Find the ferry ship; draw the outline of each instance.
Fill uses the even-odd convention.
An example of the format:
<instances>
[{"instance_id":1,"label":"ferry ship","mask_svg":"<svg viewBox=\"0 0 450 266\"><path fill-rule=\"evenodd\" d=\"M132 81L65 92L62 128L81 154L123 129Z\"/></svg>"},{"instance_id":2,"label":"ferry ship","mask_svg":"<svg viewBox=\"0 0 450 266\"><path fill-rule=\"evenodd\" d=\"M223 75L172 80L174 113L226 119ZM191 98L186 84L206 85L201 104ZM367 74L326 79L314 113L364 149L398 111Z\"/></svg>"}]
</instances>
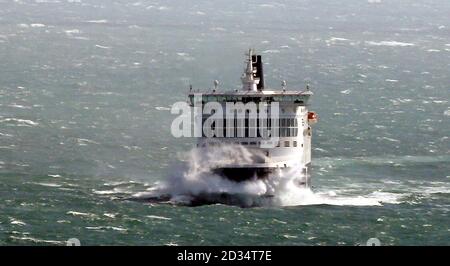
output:
<instances>
[{"instance_id":1,"label":"ferry ship","mask_svg":"<svg viewBox=\"0 0 450 266\"><path fill-rule=\"evenodd\" d=\"M201 106L201 123L203 127L211 115L205 115L205 107L209 103L218 103L225 111L228 104L243 104L254 103L258 108L257 113L261 115L261 104L267 107L266 116L261 120L261 116L252 123L249 112L244 110L243 120L239 121L237 115L230 118L223 115L221 123L210 123L213 129L213 136L209 136L203 131L197 142L197 148L202 149L226 145L239 145L245 148L252 156L250 161L227 163L220 164L220 157L211 171L225 178L238 182L257 179L267 180L287 175L295 176L295 183L302 187L310 187L311 149L311 137L312 133L311 126L317 122L317 114L308 110L310 97L314 94L310 91L308 84L304 90L289 90L283 80L280 90L273 90L266 88L264 78L262 56L250 49L247 54L246 63L241 80L243 85L241 90L224 91L218 87L218 81L214 81L216 87L205 92L194 92L191 87L188 95L190 107ZM260 134L261 127L269 130L271 136Z\"/></svg>"}]
</instances>

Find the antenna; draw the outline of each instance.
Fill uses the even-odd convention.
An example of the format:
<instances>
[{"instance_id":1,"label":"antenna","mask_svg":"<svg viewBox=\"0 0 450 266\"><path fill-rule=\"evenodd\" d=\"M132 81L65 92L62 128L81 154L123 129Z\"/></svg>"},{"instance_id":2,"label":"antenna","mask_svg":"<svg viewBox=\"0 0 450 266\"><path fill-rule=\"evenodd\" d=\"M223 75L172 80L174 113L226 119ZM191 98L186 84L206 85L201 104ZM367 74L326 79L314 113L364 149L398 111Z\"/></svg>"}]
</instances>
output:
<instances>
[{"instance_id":1,"label":"antenna","mask_svg":"<svg viewBox=\"0 0 450 266\"><path fill-rule=\"evenodd\" d=\"M216 91L218 87L219 83L219 81L218 80L214 80L214 91Z\"/></svg>"}]
</instances>

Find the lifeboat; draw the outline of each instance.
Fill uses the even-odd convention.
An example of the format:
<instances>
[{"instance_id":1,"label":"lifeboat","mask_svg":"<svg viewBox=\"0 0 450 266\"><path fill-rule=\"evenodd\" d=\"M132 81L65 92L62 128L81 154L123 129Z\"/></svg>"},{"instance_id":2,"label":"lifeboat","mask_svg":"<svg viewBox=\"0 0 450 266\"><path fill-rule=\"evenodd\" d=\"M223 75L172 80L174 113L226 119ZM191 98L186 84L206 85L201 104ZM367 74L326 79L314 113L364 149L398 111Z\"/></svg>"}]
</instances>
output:
<instances>
[{"instance_id":1,"label":"lifeboat","mask_svg":"<svg viewBox=\"0 0 450 266\"><path fill-rule=\"evenodd\" d=\"M308 112L308 122L309 124L313 124L317 123L318 119L318 117L316 113L314 112Z\"/></svg>"}]
</instances>

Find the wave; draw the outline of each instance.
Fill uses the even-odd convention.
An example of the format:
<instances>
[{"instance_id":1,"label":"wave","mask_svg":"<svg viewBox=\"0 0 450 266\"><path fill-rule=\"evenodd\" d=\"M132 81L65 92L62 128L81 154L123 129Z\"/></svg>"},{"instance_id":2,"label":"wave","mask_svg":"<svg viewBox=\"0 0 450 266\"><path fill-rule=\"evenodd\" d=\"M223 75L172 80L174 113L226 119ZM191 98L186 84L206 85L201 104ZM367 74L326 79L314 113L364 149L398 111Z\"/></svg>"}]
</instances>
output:
<instances>
[{"instance_id":1,"label":"wave","mask_svg":"<svg viewBox=\"0 0 450 266\"><path fill-rule=\"evenodd\" d=\"M393 41L383 41L379 42L371 41L366 41L365 43L372 46L385 46L398 47L402 47L413 46L416 44L403 42Z\"/></svg>"},{"instance_id":2,"label":"wave","mask_svg":"<svg viewBox=\"0 0 450 266\"><path fill-rule=\"evenodd\" d=\"M403 194L378 191L370 192L366 195L340 195L333 191L315 192L309 188L297 186L298 173L295 169L283 175L274 175L264 180L258 179L240 182L235 182L221 177L212 173L211 169L224 162L230 163L245 162L250 159L250 152L243 146L221 146L210 150L200 149L194 149L184 155L185 160L166 181L145 191L134 194L130 199L154 203L166 203L170 204L194 206L219 203L223 204L236 205L243 207L282 206L323 205L352 206L380 206L385 203L398 204Z\"/></svg>"},{"instance_id":3,"label":"wave","mask_svg":"<svg viewBox=\"0 0 450 266\"><path fill-rule=\"evenodd\" d=\"M4 119L0 119L0 123L7 123L14 124L18 126L36 126L40 124L31 120L22 119L14 118L2 118Z\"/></svg>"},{"instance_id":4,"label":"wave","mask_svg":"<svg viewBox=\"0 0 450 266\"><path fill-rule=\"evenodd\" d=\"M11 236L8 238L18 241L23 241L32 242L38 244L42 243L46 244L63 245L67 242L66 241L62 241L48 240L41 239L30 237L23 237Z\"/></svg>"},{"instance_id":5,"label":"wave","mask_svg":"<svg viewBox=\"0 0 450 266\"><path fill-rule=\"evenodd\" d=\"M450 163L450 155L423 156L417 156L406 155L402 156L383 156L361 157L323 157L315 158L314 162L314 166L321 167L330 165L339 166L343 166L357 164L384 165L390 165L394 164L399 165L419 164L438 163Z\"/></svg>"}]
</instances>

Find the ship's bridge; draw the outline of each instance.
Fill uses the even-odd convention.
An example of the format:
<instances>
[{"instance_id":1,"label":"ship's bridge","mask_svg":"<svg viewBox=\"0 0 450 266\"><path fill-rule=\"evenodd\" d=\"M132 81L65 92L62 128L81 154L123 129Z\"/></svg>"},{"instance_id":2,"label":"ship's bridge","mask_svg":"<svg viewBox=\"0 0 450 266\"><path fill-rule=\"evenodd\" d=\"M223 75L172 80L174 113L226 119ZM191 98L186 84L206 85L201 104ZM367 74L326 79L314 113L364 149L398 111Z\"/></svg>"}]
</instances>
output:
<instances>
[{"instance_id":1,"label":"ship's bridge","mask_svg":"<svg viewBox=\"0 0 450 266\"><path fill-rule=\"evenodd\" d=\"M190 103L192 106L196 103L200 103L217 102L221 103L228 102L244 102L242 103L253 102L255 103L264 102L270 103L275 102L286 103L290 103L302 106L307 106L309 99L313 94L311 91L266 91L268 90L260 91L244 91L222 92L218 92L214 90L212 91L202 93L198 92L190 92L189 95Z\"/></svg>"}]
</instances>

